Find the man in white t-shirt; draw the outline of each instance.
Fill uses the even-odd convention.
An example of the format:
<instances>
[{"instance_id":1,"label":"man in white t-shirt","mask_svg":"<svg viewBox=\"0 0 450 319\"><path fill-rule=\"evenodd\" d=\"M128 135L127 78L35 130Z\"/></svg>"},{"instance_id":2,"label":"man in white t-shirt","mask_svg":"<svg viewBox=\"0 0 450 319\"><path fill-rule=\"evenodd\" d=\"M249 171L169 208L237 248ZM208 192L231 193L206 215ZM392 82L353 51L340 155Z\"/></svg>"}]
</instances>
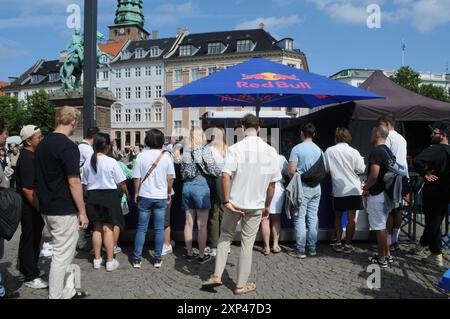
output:
<instances>
[{"instance_id":1,"label":"man in white t-shirt","mask_svg":"<svg viewBox=\"0 0 450 319\"><path fill-rule=\"evenodd\" d=\"M82 140L78 146L80 153L80 168L82 168L85 162L90 160L93 153L94 153L93 148L93 144L94 136L99 133L99 128L97 127L89 127L87 131L85 138Z\"/></svg>"},{"instance_id":2,"label":"man in white t-shirt","mask_svg":"<svg viewBox=\"0 0 450 319\"><path fill-rule=\"evenodd\" d=\"M378 120L378 124L384 128L389 131L389 135L387 139L385 144L392 152L396 158L397 162L407 168L408 167L407 160L407 142L402 135L395 131L395 119L392 114L388 114L383 116ZM388 239L390 241L390 245L391 249L398 249L398 239L400 231L402 220L402 213L403 209L400 205L400 207L393 210L389 215L387 223Z\"/></svg>"},{"instance_id":3,"label":"man in white t-shirt","mask_svg":"<svg viewBox=\"0 0 450 319\"><path fill-rule=\"evenodd\" d=\"M253 114L248 114L240 122L246 138L229 148L222 174L222 183L225 212L223 218L220 237L217 252L214 275L210 279L203 283L203 288L209 288L222 285L221 277L225 268L231 242L233 239L238 221L241 220L242 229L241 236L241 252L239 257L237 281L234 293L240 295L247 293L256 289L256 284L252 282L247 282L251 270L253 245L258 231L262 216L268 216L276 182L282 179L277 151L257 136L260 128L258 119Z\"/></svg>"},{"instance_id":4,"label":"man in white t-shirt","mask_svg":"<svg viewBox=\"0 0 450 319\"><path fill-rule=\"evenodd\" d=\"M171 200L172 187L175 176L175 170L172 157L169 152L163 151L164 139L164 134L155 128L146 133L145 142L147 148L137 156L136 163L133 172L135 191L135 201L137 204L139 216L135 240L135 247L133 257L133 267L140 270L141 264L142 253L151 213L154 215L155 241L155 245L154 264L155 268L160 268L162 264L161 258L162 254L164 239L164 229L166 209ZM147 173L151 170L150 174Z\"/></svg>"}]
</instances>

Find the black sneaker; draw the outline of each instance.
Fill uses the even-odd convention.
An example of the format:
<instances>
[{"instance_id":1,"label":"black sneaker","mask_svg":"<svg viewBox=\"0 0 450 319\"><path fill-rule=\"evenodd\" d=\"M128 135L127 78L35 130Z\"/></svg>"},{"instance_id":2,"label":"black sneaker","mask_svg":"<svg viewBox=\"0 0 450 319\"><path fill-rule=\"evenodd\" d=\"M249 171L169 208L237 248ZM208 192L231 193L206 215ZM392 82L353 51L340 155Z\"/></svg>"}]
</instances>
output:
<instances>
[{"instance_id":1,"label":"black sneaker","mask_svg":"<svg viewBox=\"0 0 450 319\"><path fill-rule=\"evenodd\" d=\"M305 259L307 257L305 253L299 251L295 249L288 252L288 254L289 256L300 259Z\"/></svg>"},{"instance_id":2,"label":"black sneaker","mask_svg":"<svg viewBox=\"0 0 450 319\"><path fill-rule=\"evenodd\" d=\"M137 259L133 260L132 264L134 269L141 269L141 259Z\"/></svg>"},{"instance_id":3,"label":"black sneaker","mask_svg":"<svg viewBox=\"0 0 450 319\"><path fill-rule=\"evenodd\" d=\"M373 264L376 264L382 268L387 268L388 266L388 264L386 260L384 261L379 260L377 256L371 256L373 257L369 257L369 262Z\"/></svg>"},{"instance_id":4,"label":"black sneaker","mask_svg":"<svg viewBox=\"0 0 450 319\"><path fill-rule=\"evenodd\" d=\"M210 255L206 255L206 253L203 258L199 257L198 256L197 261L201 264L203 264L211 260L211 256Z\"/></svg>"},{"instance_id":5,"label":"black sneaker","mask_svg":"<svg viewBox=\"0 0 450 319\"><path fill-rule=\"evenodd\" d=\"M386 259L386 261L390 264L394 263L395 261L395 257L393 256L387 256Z\"/></svg>"},{"instance_id":6,"label":"black sneaker","mask_svg":"<svg viewBox=\"0 0 450 319\"><path fill-rule=\"evenodd\" d=\"M198 254L194 253L194 254L190 256L191 255L187 255L186 254L185 259L189 262L193 260L198 257Z\"/></svg>"}]
</instances>

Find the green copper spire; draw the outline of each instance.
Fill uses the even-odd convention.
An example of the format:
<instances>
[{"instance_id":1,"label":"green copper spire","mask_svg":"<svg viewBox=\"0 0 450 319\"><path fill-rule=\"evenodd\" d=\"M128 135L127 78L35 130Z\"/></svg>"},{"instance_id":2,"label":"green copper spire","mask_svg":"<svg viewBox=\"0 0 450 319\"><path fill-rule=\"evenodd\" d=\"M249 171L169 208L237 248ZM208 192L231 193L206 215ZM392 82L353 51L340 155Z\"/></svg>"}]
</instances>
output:
<instances>
[{"instance_id":1,"label":"green copper spire","mask_svg":"<svg viewBox=\"0 0 450 319\"><path fill-rule=\"evenodd\" d=\"M116 25L121 24L137 24L144 28L144 22L145 20L143 12L143 0L118 0L118 4L116 12L115 23Z\"/></svg>"}]
</instances>

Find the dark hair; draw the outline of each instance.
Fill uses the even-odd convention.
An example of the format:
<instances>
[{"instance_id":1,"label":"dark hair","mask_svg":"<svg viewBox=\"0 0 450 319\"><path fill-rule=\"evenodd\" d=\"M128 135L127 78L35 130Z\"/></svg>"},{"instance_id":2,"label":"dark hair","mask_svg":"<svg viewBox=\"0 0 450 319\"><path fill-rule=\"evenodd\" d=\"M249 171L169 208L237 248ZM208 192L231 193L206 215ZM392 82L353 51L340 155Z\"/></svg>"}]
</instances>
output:
<instances>
[{"instance_id":1,"label":"dark hair","mask_svg":"<svg viewBox=\"0 0 450 319\"><path fill-rule=\"evenodd\" d=\"M352 137L348 129L343 127L337 127L335 133L335 140L336 144L341 143L345 143L350 144L352 139Z\"/></svg>"},{"instance_id":2,"label":"dark hair","mask_svg":"<svg viewBox=\"0 0 450 319\"><path fill-rule=\"evenodd\" d=\"M258 118L255 115L251 114L246 114L241 120L241 125L246 129L252 128L257 129L260 127L260 122Z\"/></svg>"},{"instance_id":3,"label":"dark hair","mask_svg":"<svg viewBox=\"0 0 450 319\"><path fill-rule=\"evenodd\" d=\"M378 123L383 122L383 123L387 123L394 127L395 125L395 118L393 114L385 114L378 119Z\"/></svg>"},{"instance_id":4,"label":"dark hair","mask_svg":"<svg viewBox=\"0 0 450 319\"><path fill-rule=\"evenodd\" d=\"M377 133L379 137L385 140L386 140L389 135L389 131L387 131L384 127L380 126L375 127L374 129Z\"/></svg>"},{"instance_id":5,"label":"dark hair","mask_svg":"<svg viewBox=\"0 0 450 319\"><path fill-rule=\"evenodd\" d=\"M4 133L7 129L8 124L6 120L7 119L1 118L0 119L0 134Z\"/></svg>"},{"instance_id":6,"label":"dark hair","mask_svg":"<svg viewBox=\"0 0 450 319\"><path fill-rule=\"evenodd\" d=\"M95 137L95 135L99 134L100 131L98 127L90 127L89 129L88 127L86 134L85 138L86 138L90 139Z\"/></svg>"},{"instance_id":7,"label":"dark hair","mask_svg":"<svg viewBox=\"0 0 450 319\"><path fill-rule=\"evenodd\" d=\"M94 152L94 153L91 158L91 159L90 163L95 172L97 173L97 155L98 153L102 153L107 154L111 145L111 140L109 134L103 133L99 133L94 136L93 146Z\"/></svg>"},{"instance_id":8,"label":"dark hair","mask_svg":"<svg viewBox=\"0 0 450 319\"><path fill-rule=\"evenodd\" d=\"M306 138L313 138L315 134L316 130L315 125L311 123L308 123L302 127L301 131Z\"/></svg>"},{"instance_id":9,"label":"dark hair","mask_svg":"<svg viewBox=\"0 0 450 319\"><path fill-rule=\"evenodd\" d=\"M160 149L163 147L164 143L164 135L160 130L156 129L152 129L146 133L145 140L145 145L150 148L153 149Z\"/></svg>"}]
</instances>

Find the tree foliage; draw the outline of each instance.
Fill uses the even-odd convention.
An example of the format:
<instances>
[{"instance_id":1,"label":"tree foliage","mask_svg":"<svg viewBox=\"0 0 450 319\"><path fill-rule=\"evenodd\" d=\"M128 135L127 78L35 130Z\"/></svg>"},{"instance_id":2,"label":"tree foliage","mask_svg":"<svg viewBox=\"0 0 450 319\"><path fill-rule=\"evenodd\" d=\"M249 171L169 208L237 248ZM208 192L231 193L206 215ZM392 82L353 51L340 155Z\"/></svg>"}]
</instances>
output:
<instances>
[{"instance_id":1,"label":"tree foliage","mask_svg":"<svg viewBox=\"0 0 450 319\"><path fill-rule=\"evenodd\" d=\"M390 77L394 82L407 89L414 92L418 92L420 83L421 83L420 74L408 66L404 66L399 69L394 75Z\"/></svg>"}]
</instances>

